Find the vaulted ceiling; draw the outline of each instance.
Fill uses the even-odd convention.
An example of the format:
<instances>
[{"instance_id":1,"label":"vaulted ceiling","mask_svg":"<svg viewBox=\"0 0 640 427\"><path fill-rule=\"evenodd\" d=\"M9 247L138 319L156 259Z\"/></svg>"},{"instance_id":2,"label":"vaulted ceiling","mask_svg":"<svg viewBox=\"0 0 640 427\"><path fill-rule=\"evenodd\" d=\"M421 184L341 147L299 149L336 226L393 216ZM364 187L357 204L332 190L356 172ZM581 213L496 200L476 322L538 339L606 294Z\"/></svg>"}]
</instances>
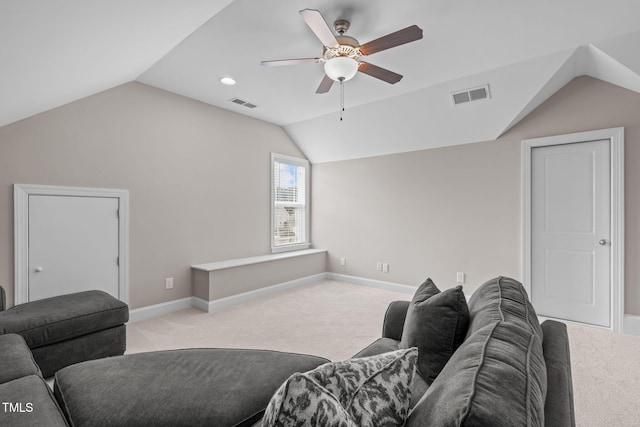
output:
<instances>
[{"instance_id":1,"label":"vaulted ceiling","mask_svg":"<svg viewBox=\"0 0 640 427\"><path fill-rule=\"evenodd\" d=\"M640 1L626 0L411 0L399 2L376 0L92 0L3 0L0 4L0 127L130 81L137 81L282 126L309 159L315 163L409 151L495 139L576 76L589 75L640 93ZM314 93L324 74L321 64L268 68L260 66L260 60L314 57L323 55L321 43L298 14L302 8L319 9L330 26L339 18L352 22L348 34L363 43L414 24L424 29L424 39L371 55L367 61L405 76L394 86L361 73L344 84L344 121L339 121L340 91L337 83L326 95ZM449 93L489 84L490 99L454 106ZM237 97L258 106L251 109L229 101ZM238 84L224 87L218 79L231 75Z\"/></svg>"}]
</instances>

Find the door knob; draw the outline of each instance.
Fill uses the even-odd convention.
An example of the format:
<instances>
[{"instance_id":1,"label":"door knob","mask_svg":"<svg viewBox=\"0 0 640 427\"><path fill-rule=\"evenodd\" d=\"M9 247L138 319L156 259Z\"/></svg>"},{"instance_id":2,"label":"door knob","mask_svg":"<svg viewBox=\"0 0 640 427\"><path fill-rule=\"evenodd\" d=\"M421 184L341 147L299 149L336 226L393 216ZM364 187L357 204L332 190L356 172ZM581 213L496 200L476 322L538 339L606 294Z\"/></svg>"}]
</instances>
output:
<instances>
[{"instance_id":1,"label":"door knob","mask_svg":"<svg viewBox=\"0 0 640 427\"><path fill-rule=\"evenodd\" d=\"M598 243L599 245L604 246L608 243L607 242L605 239L602 239L598 241Z\"/></svg>"},{"instance_id":2,"label":"door knob","mask_svg":"<svg viewBox=\"0 0 640 427\"><path fill-rule=\"evenodd\" d=\"M38 272L42 272L43 270L44 269L40 266L39 266L35 268L35 271Z\"/></svg>"}]
</instances>

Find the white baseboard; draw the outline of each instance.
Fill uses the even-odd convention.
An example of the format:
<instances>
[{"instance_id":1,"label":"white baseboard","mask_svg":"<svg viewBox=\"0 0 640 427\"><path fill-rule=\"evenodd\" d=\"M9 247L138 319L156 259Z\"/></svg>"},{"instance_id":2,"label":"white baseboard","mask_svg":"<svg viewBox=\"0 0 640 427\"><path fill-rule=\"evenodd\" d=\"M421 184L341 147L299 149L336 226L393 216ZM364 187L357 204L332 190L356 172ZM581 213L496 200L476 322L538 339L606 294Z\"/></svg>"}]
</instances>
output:
<instances>
[{"instance_id":1,"label":"white baseboard","mask_svg":"<svg viewBox=\"0 0 640 427\"><path fill-rule=\"evenodd\" d=\"M305 286L323 280L332 280L407 294L412 297L418 287L360 277L328 272L317 274L274 285L211 301L207 301L197 297L191 297L141 308L130 311L130 322L135 322L190 308L195 308L207 313L215 312L247 301L271 295L301 286ZM640 320L638 320L639 326L640 331Z\"/></svg>"},{"instance_id":2,"label":"white baseboard","mask_svg":"<svg viewBox=\"0 0 640 427\"><path fill-rule=\"evenodd\" d=\"M623 324L624 333L632 335L640 336L640 316L634 315L625 314L624 319L624 326Z\"/></svg>"},{"instance_id":3,"label":"white baseboard","mask_svg":"<svg viewBox=\"0 0 640 427\"><path fill-rule=\"evenodd\" d=\"M207 301L197 297L192 297L193 301L193 308L195 308L206 313L207 311L208 313L208 307L209 301Z\"/></svg>"},{"instance_id":4,"label":"white baseboard","mask_svg":"<svg viewBox=\"0 0 640 427\"><path fill-rule=\"evenodd\" d=\"M135 322L155 317L194 307L193 301L194 297L188 297L181 299L135 309L129 311L129 322Z\"/></svg>"},{"instance_id":5,"label":"white baseboard","mask_svg":"<svg viewBox=\"0 0 640 427\"><path fill-rule=\"evenodd\" d=\"M365 286L387 290L397 292L405 293L412 296L416 291L417 287L372 279L335 273L327 272L324 277L327 279Z\"/></svg>"},{"instance_id":6,"label":"white baseboard","mask_svg":"<svg viewBox=\"0 0 640 427\"><path fill-rule=\"evenodd\" d=\"M203 300L199 300L206 304L206 307L203 311L210 313L235 305L255 299L275 294L287 290L302 286L305 286L317 282L326 278L326 273L321 273L309 276L274 285L243 293L206 302ZM196 307L202 309L201 306Z\"/></svg>"},{"instance_id":7,"label":"white baseboard","mask_svg":"<svg viewBox=\"0 0 640 427\"><path fill-rule=\"evenodd\" d=\"M305 277L259 289L211 301L206 301L197 297L190 297L135 309L129 311L129 322L135 322L152 318L190 308L195 308L207 313L213 312L255 299L274 294L298 287L308 285L326 279L326 273L321 273L314 275Z\"/></svg>"}]
</instances>

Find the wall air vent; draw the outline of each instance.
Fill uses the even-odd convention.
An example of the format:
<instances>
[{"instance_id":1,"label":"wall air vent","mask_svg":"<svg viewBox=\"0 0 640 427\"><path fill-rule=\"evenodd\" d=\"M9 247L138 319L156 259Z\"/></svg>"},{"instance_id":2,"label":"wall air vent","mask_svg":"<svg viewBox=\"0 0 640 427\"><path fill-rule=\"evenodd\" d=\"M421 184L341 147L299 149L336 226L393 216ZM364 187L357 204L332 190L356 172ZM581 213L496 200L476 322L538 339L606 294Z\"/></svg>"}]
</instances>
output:
<instances>
[{"instance_id":1,"label":"wall air vent","mask_svg":"<svg viewBox=\"0 0 640 427\"><path fill-rule=\"evenodd\" d=\"M489 84L482 86L464 90L451 93L451 99L453 104L457 105L485 99L490 99Z\"/></svg>"},{"instance_id":2,"label":"wall air vent","mask_svg":"<svg viewBox=\"0 0 640 427\"><path fill-rule=\"evenodd\" d=\"M233 98L229 100L229 101L236 104L241 105L245 107L250 108L252 109L257 107L258 106L254 104L246 101L239 98Z\"/></svg>"}]
</instances>

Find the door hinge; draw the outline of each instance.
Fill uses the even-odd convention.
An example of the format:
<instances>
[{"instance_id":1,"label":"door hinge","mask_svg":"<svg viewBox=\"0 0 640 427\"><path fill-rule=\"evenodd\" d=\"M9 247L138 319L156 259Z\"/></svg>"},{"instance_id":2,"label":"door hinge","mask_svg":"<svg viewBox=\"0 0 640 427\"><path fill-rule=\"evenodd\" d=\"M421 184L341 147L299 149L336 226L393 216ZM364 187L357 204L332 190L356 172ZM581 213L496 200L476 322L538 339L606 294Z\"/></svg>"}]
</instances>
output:
<instances>
[{"instance_id":1,"label":"door hinge","mask_svg":"<svg viewBox=\"0 0 640 427\"><path fill-rule=\"evenodd\" d=\"M117 256L116 261L117 266L121 265L119 263L119 256L118 258Z\"/></svg>"},{"instance_id":2,"label":"door hinge","mask_svg":"<svg viewBox=\"0 0 640 427\"><path fill-rule=\"evenodd\" d=\"M120 217L120 211L118 208L116 211L117 218L119 219Z\"/></svg>"}]
</instances>

